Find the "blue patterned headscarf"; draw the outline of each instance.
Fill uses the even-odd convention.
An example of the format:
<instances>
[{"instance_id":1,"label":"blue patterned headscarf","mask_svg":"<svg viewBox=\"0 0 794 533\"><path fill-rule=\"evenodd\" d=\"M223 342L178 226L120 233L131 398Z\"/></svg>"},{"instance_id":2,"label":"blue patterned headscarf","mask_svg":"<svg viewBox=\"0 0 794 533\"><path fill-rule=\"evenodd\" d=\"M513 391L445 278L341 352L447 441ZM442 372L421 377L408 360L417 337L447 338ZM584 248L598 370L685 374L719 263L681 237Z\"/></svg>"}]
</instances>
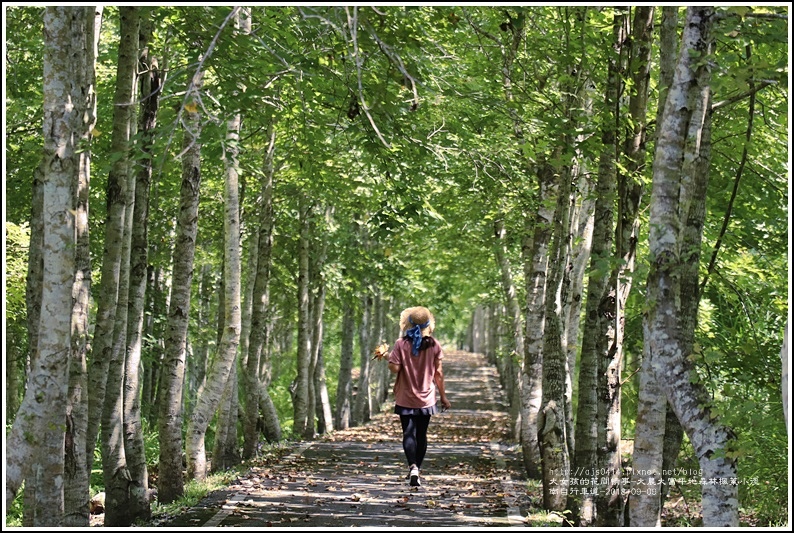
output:
<instances>
[{"instance_id":1,"label":"blue patterned headscarf","mask_svg":"<svg viewBox=\"0 0 794 533\"><path fill-rule=\"evenodd\" d=\"M423 336L422 335L421 330L429 326L430 322L429 320L423 324L414 324L413 320L409 317L409 322L414 326L406 331L404 336L409 338L412 343L412 356L418 356L419 350Z\"/></svg>"}]
</instances>

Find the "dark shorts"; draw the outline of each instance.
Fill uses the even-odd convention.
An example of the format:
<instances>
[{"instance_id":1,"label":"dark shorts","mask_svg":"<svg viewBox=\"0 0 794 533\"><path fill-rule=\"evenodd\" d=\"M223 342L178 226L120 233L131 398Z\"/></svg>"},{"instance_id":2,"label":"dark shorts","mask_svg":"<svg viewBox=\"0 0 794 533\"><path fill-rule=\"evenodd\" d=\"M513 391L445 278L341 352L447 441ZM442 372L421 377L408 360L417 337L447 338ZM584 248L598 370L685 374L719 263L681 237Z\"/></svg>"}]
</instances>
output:
<instances>
[{"instance_id":1,"label":"dark shorts","mask_svg":"<svg viewBox=\"0 0 794 533\"><path fill-rule=\"evenodd\" d=\"M409 408L396 405L395 404L394 413L400 415L433 415L439 413L437 406L435 405L429 407L417 408Z\"/></svg>"}]
</instances>

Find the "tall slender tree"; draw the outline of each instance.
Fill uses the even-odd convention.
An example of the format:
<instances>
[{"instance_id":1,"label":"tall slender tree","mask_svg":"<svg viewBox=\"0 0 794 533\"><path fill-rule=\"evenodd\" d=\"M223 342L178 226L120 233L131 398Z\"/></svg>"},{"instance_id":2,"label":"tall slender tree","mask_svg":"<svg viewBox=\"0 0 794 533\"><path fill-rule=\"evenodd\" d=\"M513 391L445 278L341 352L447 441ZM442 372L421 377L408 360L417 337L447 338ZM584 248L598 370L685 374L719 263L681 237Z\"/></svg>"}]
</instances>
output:
<instances>
[{"instance_id":1,"label":"tall slender tree","mask_svg":"<svg viewBox=\"0 0 794 533\"><path fill-rule=\"evenodd\" d=\"M649 6L637 6L632 19L626 16L626 22L631 24L626 33L624 51L626 72L630 81L629 108L629 123L623 144L623 171L617 172L617 192L618 208L615 231L615 259L609 281L608 292L614 303L613 320L614 335L607 350L600 353L599 371L598 418L600 422L598 430L598 471L607 473L607 484L597 495L598 524L612 527L622 525L625 487L621 461L621 375L623 364L623 347L625 323L625 306L631 290L639 228L639 216L643 187L642 173L645 167L645 150L646 112L649 88L651 44L652 40L653 8Z\"/></svg>"},{"instance_id":2,"label":"tall slender tree","mask_svg":"<svg viewBox=\"0 0 794 533\"><path fill-rule=\"evenodd\" d=\"M81 170L80 141L87 141L91 84L87 75L93 60L93 8L53 6L44 11L44 145L42 188L42 235L41 321L35 358L31 367L25 395L7 441L6 471L6 508L10 506L23 480L31 496L26 501L26 520L33 527L58 527L64 522L64 467L65 423L69 365L72 342L73 293L76 276L75 252L76 248L75 211Z\"/></svg>"},{"instance_id":3,"label":"tall slender tree","mask_svg":"<svg viewBox=\"0 0 794 533\"><path fill-rule=\"evenodd\" d=\"M85 8L87 60L84 65L85 87L76 84L72 86L74 100L85 99L86 120L81 142L85 145L80 155L79 181L76 193L75 222L76 240L76 275L73 293L72 330L72 348L70 356L69 387L67 402L65 446L64 518L63 525L73 527L87 527L89 523L90 474L87 468L85 439L88 420L87 357L89 333L88 319L90 306L91 279L91 264L88 220L91 161L91 132L96 122L96 60L103 7Z\"/></svg>"},{"instance_id":4,"label":"tall slender tree","mask_svg":"<svg viewBox=\"0 0 794 533\"><path fill-rule=\"evenodd\" d=\"M353 425L363 425L372 418L372 399L370 382L371 336L370 325L372 317L373 297L367 290L361 298L361 317L358 329L360 371L353 410Z\"/></svg>"},{"instance_id":5,"label":"tall slender tree","mask_svg":"<svg viewBox=\"0 0 794 533\"><path fill-rule=\"evenodd\" d=\"M333 427L333 421L330 415L330 407L324 367L322 356L324 322L323 318L327 291L325 277L323 270L326 261L328 246L328 237L326 228L331 218L332 210L327 206L323 221L319 224L316 217L313 225L314 233L319 233L320 243L310 267L310 280L311 290L310 313L312 330L310 372L310 393L309 408L310 412L314 412L317 418L317 432L321 434L331 431Z\"/></svg>"},{"instance_id":6,"label":"tall slender tree","mask_svg":"<svg viewBox=\"0 0 794 533\"><path fill-rule=\"evenodd\" d=\"M309 392L311 348L309 301L310 219L312 209L308 198L301 194L299 201L299 236L297 289L298 317L297 375L293 384L292 394L293 404L293 430L295 434L308 438L314 437L314 412L309 410Z\"/></svg>"},{"instance_id":7,"label":"tall slender tree","mask_svg":"<svg viewBox=\"0 0 794 533\"><path fill-rule=\"evenodd\" d=\"M247 352L237 351L233 363L229 371L229 378L220 402L216 439L214 445L212 471L226 469L240 462L241 456L237 448L237 425L239 406L239 396L237 372L237 356L247 356ZM239 168L238 161L240 148L239 144L242 119L242 111L238 108L227 124L227 138L224 155L227 178L232 171L239 178ZM241 8L236 18L234 36L244 36L251 34L251 8ZM243 178L237 188L239 197L236 202L239 208L237 216L238 236L238 255L240 255L243 214L242 210L245 188L245 179ZM236 310L240 315L240 329L237 334L237 344L247 349L247 336L242 341L245 327L243 309ZM233 97L240 96L240 92L236 90L231 93ZM242 279L242 266L236 275ZM242 301L242 286L237 297ZM224 258L230 259L229 255Z\"/></svg>"},{"instance_id":8,"label":"tall slender tree","mask_svg":"<svg viewBox=\"0 0 794 533\"><path fill-rule=\"evenodd\" d=\"M710 92L710 64L700 59L708 56L712 45L711 28L715 14L710 6L687 7L682 44L673 81L668 94L660 127L661 131L655 152L649 238L651 258L651 269L648 275L648 336L645 341L650 344L652 366L656 379L662 382L665 394L691 441L705 479L733 479L737 478L736 461L727 454L734 436L713 414L702 385L693 382L691 364L685 352L687 335L680 314L681 283L679 274L684 264L681 254L689 254L692 250L682 250L681 228L686 222L695 193L707 177L699 163L702 134L707 115ZM710 527L738 527L738 499L737 484L705 483L702 487L703 525Z\"/></svg>"},{"instance_id":9,"label":"tall slender tree","mask_svg":"<svg viewBox=\"0 0 794 533\"><path fill-rule=\"evenodd\" d=\"M275 118L270 118L267 129L267 146L265 150L263 170L261 174L258 237L256 269L252 298L253 302L247 364L245 375L246 396L243 459L250 459L254 455L258 441L259 402L268 401L272 404L266 385L262 383L260 367L270 363L265 361L268 348L268 327L270 308L270 283L274 224L273 201L274 157L276 146L276 137ZM270 425L279 425L278 418L271 418Z\"/></svg>"},{"instance_id":10,"label":"tall slender tree","mask_svg":"<svg viewBox=\"0 0 794 533\"><path fill-rule=\"evenodd\" d=\"M197 230L197 222L201 176L201 123L199 109L195 103L202 86L203 71L198 70L194 75L187 89L186 100L193 104L185 108L186 115L183 138L182 173L179 210L173 254L173 280L164 347L164 353L159 393L158 435L160 444L158 498L160 502L169 503L184 495L184 483L182 453L182 424L183 420L182 403L185 370L187 334L191 303L191 286L193 277Z\"/></svg>"},{"instance_id":11,"label":"tall slender tree","mask_svg":"<svg viewBox=\"0 0 794 533\"><path fill-rule=\"evenodd\" d=\"M353 353L354 337L352 333L355 327L353 306L348 295L342 295L341 347L340 360L340 368L338 376L337 391L335 410L335 427L342 430L351 427L353 388L352 372L354 355Z\"/></svg>"},{"instance_id":12,"label":"tall slender tree","mask_svg":"<svg viewBox=\"0 0 794 533\"><path fill-rule=\"evenodd\" d=\"M644 422L636 426L634 443L632 484L652 485L659 487L663 468L663 449L666 432L667 404L663 391L652 370L650 346L644 342L638 392L638 418ZM667 92L672 82L676 62L678 7L663 7L659 33L661 44L660 48L659 101L656 114L656 121L660 124ZM661 511L662 501L660 496L650 491L638 492L629 498L629 525L654 527L661 525ZM649 336L647 314L643 319L644 338Z\"/></svg>"},{"instance_id":13,"label":"tall slender tree","mask_svg":"<svg viewBox=\"0 0 794 533\"><path fill-rule=\"evenodd\" d=\"M568 263L569 245L570 167L549 169L553 174L551 180L556 181L556 202L549 253L549 265L545 297L542 386L542 396L538 419L538 439L541 455L543 478L543 501L545 509L561 511L565 509L567 494L554 488L568 485L570 477L570 454L566 432L568 428L567 404L565 396L567 354L562 345L562 305L563 275ZM558 148L557 157L562 150Z\"/></svg>"},{"instance_id":14,"label":"tall slender tree","mask_svg":"<svg viewBox=\"0 0 794 533\"><path fill-rule=\"evenodd\" d=\"M603 395L607 387L599 384L606 369L600 369L614 337L615 297L609 290L610 260L613 252L616 179L617 136L616 125L620 86L621 51L625 40L626 14L623 10L613 14L611 49L609 57L601 133L601 149L596 187L595 215L585 309L583 341L580 360L576 424L574 465L576 470L588 474L596 471L598 458L597 451L599 440L599 422L606 422L598 418L599 390ZM595 494L591 492L581 497L575 520L581 525L589 525L597 518Z\"/></svg>"},{"instance_id":15,"label":"tall slender tree","mask_svg":"<svg viewBox=\"0 0 794 533\"><path fill-rule=\"evenodd\" d=\"M92 341L89 374L89 418L86 443L88 467L90 471L100 425L106 393L109 366L111 361L118 303L124 227L128 183L127 179L129 166L126 158L117 156L109 173L106 189L106 209L104 245L101 263L101 276L97 299L96 325ZM134 97L134 83L132 77L137 70L137 51L138 31L136 22L133 36L128 29L128 40L135 39L134 49L129 42L119 44L119 60L114 101L114 114L111 147L115 154L128 154L131 138L131 113ZM138 17L125 8L120 16L128 24L128 16Z\"/></svg>"},{"instance_id":16,"label":"tall slender tree","mask_svg":"<svg viewBox=\"0 0 794 533\"><path fill-rule=\"evenodd\" d=\"M240 115L236 114L227 121L227 130L223 156L225 168L224 191L224 319L218 351L218 355L208 373L206 386L199 394L188 426L186 440L186 450L188 466L188 476L192 479L204 479L207 473L205 435L212 417L219 404L228 380L236 361L241 332L241 261L240 238L239 177L240 170L238 161L239 147ZM240 8L236 6L228 17L235 17L235 23L239 26L241 18L245 20L251 18L247 11L243 16L239 16Z\"/></svg>"},{"instance_id":17,"label":"tall slender tree","mask_svg":"<svg viewBox=\"0 0 794 533\"><path fill-rule=\"evenodd\" d=\"M138 65L140 18L140 7L124 7L119 10L120 28L119 55L116 85L113 135L119 139L119 165L114 168L119 183L123 183L123 206L119 215L122 220L120 240L111 246L120 247L118 286L111 348L107 374L105 395L101 412L102 465L106 496L105 505L105 523L109 526L129 526L134 520L140 511L133 501L133 493L146 492L146 486L139 491L133 488L138 479L132 479L129 470L124 439L124 400L123 391L126 355L132 222L134 209L135 179L132 160L133 138L136 130L135 109Z\"/></svg>"},{"instance_id":18,"label":"tall slender tree","mask_svg":"<svg viewBox=\"0 0 794 533\"><path fill-rule=\"evenodd\" d=\"M159 98L159 74L156 61L149 51L153 25L151 8L144 8L141 13L141 20L139 38L140 85L141 105L138 130L140 134L140 144L138 149L144 156L134 170L134 209L131 222L127 329L124 368L123 399L123 418L125 451L128 469L132 480L130 491L132 511L137 518L147 519L151 514L141 409L139 368L141 367L145 295L147 282L149 193L152 174L152 148Z\"/></svg>"}]
</instances>

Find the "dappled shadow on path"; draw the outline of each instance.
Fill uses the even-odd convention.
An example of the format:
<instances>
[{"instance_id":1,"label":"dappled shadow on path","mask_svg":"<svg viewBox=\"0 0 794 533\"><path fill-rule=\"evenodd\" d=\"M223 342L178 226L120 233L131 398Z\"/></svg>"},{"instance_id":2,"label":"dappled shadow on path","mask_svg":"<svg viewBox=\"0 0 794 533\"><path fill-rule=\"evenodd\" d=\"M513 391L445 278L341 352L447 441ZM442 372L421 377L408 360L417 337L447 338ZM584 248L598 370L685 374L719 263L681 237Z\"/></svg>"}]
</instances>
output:
<instances>
[{"instance_id":1,"label":"dappled shadow on path","mask_svg":"<svg viewBox=\"0 0 794 533\"><path fill-rule=\"evenodd\" d=\"M480 355L450 351L444 365L448 395L454 408L432 418L428 435L429 447L422 471L422 487L410 487L406 481L407 467L401 444L402 437L398 417L390 412L379 413L366 425L332 433L312 442L298 443L296 451L276 465L254 467L226 490L214 493L194 509L164 525L175 526L313 527L380 526L417 527L494 526L524 525L530 502L518 451L507 439L507 414L495 371Z\"/></svg>"}]
</instances>

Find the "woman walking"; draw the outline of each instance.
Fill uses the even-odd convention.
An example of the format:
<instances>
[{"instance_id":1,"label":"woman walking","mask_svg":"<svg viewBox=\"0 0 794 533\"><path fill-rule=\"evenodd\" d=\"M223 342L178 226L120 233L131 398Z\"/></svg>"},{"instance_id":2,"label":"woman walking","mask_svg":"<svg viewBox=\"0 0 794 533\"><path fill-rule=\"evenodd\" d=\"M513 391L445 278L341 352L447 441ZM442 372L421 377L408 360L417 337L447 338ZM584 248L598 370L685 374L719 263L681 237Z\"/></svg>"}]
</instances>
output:
<instances>
[{"instance_id":1,"label":"woman walking","mask_svg":"<svg viewBox=\"0 0 794 533\"><path fill-rule=\"evenodd\" d=\"M397 340L388 359L388 365L391 372L397 375L394 387L395 405L394 412L400 416L403 433L403 447L409 467L409 481L411 486L420 486L419 472L427 450L427 431L431 416L439 411L436 405L436 388L439 393L442 410L450 409L451 405L446 395L442 366L443 352L440 345L432 336L435 326L434 317L427 308L419 306L406 309L400 315L401 338Z\"/></svg>"}]
</instances>

